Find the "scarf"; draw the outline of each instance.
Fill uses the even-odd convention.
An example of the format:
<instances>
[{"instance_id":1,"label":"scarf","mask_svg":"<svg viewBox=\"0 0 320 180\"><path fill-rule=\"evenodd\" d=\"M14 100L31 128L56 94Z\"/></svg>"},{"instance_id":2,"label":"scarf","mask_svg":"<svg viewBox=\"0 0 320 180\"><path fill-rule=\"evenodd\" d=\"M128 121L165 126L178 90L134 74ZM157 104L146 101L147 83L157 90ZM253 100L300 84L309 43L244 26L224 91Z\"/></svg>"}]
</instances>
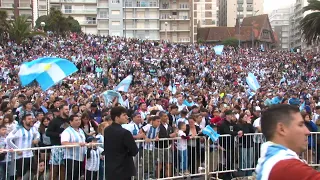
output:
<instances>
[{"instance_id":1,"label":"scarf","mask_svg":"<svg viewBox=\"0 0 320 180\"><path fill-rule=\"evenodd\" d=\"M274 165L278 162L282 160L291 159L297 159L305 163L307 163L305 161L301 160L297 154L293 151L281 145L269 141L262 144L261 149L261 156L258 161L258 164L256 168L257 178L257 180L268 180L269 178L270 173Z\"/></svg>"}]
</instances>

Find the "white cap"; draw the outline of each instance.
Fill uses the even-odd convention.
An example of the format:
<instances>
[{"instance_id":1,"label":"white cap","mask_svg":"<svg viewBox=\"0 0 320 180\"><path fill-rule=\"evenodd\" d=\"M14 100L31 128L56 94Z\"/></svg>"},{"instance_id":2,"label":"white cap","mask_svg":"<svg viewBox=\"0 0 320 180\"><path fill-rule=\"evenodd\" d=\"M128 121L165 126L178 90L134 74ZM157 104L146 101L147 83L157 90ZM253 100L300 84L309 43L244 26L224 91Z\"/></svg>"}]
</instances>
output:
<instances>
[{"instance_id":1,"label":"white cap","mask_svg":"<svg viewBox=\"0 0 320 180\"><path fill-rule=\"evenodd\" d=\"M261 111L261 108L258 106L256 106L255 109L255 111Z\"/></svg>"}]
</instances>

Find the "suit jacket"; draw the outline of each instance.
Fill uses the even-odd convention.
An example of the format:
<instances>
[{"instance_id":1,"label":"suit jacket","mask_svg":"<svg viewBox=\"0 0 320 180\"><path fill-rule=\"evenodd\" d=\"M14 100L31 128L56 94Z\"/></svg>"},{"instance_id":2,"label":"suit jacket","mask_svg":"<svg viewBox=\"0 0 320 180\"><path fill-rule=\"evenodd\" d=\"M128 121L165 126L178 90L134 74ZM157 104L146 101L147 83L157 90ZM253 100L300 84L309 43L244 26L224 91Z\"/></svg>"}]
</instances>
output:
<instances>
[{"instance_id":1,"label":"suit jacket","mask_svg":"<svg viewBox=\"0 0 320 180\"><path fill-rule=\"evenodd\" d=\"M105 172L106 180L124 180L128 179L136 174L134 163L132 157L138 153L138 149L132 135L128 130L124 129L121 125L116 123L112 123L112 125L108 127L104 130L104 146L105 162L106 160L105 167Z\"/></svg>"}]
</instances>

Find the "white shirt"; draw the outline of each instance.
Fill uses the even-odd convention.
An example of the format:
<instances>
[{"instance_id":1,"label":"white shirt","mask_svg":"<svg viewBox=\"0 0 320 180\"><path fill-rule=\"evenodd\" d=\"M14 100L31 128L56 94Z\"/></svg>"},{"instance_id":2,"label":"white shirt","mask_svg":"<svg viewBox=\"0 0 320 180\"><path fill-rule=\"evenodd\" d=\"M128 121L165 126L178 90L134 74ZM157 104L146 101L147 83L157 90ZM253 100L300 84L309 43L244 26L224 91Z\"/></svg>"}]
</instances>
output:
<instances>
[{"instance_id":1,"label":"white shirt","mask_svg":"<svg viewBox=\"0 0 320 180\"><path fill-rule=\"evenodd\" d=\"M159 132L159 127L155 128L150 124L148 124L142 127L142 128L145 133L147 138L150 139L155 139ZM151 143L145 143L144 145L144 149L149 150L153 150L154 148L154 142L149 142Z\"/></svg>"},{"instance_id":2,"label":"white shirt","mask_svg":"<svg viewBox=\"0 0 320 180\"><path fill-rule=\"evenodd\" d=\"M93 171L99 171L100 162L100 158L102 151L103 153L103 148L99 147L95 148L97 149L91 149L90 154L90 158L87 159L86 164L86 170ZM87 155L87 152L86 153Z\"/></svg>"},{"instance_id":3,"label":"white shirt","mask_svg":"<svg viewBox=\"0 0 320 180\"><path fill-rule=\"evenodd\" d=\"M263 139L262 135L258 134L260 135L254 135L253 142L256 143L260 143L264 142L264 137ZM260 117L256 119L253 124L254 127L257 128L261 126L261 119ZM258 133L258 130L256 130L255 133Z\"/></svg>"},{"instance_id":4,"label":"white shirt","mask_svg":"<svg viewBox=\"0 0 320 180\"><path fill-rule=\"evenodd\" d=\"M85 134L83 130L79 128L77 132L74 128L73 128L70 126L64 130L61 135L61 144L62 142L79 143L85 143ZM64 155L64 159L69 159L79 161L83 161L86 148L87 147L73 147L69 148L66 148L66 151Z\"/></svg>"},{"instance_id":5,"label":"white shirt","mask_svg":"<svg viewBox=\"0 0 320 180\"><path fill-rule=\"evenodd\" d=\"M189 124L188 120L185 118L179 118L176 122L177 127L178 126L179 122L184 122L187 126Z\"/></svg>"},{"instance_id":6,"label":"white shirt","mask_svg":"<svg viewBox=\"0 0 320 180\"><path fill-rule=\"evenodd\" d=\"M32 141L34 140L38 140L40 139L40 135L38 131L35 127L31 127L30 130L25 129L23 126L17 126L14 130L9 133L6 139L6 142L9 148L18 149L24 149L31 148L32 146ZM30 150L26 151L23 151L21 156L20 154L14 153L15 155L14 159L19 159L23 157L26 158L33 157L33 152Z\"/></svg>"},{"instance_id":7,"label":"white shirt","mask_svg":"<svg viewBox=\"0 0 320 180\"><path fill-rule=\"evenodd\" d=\"M180 150L186 150L187 148L187 139L179 139L177 142L177 149ZM178 133L178 137L186 136L186 134L181 130L179 130Z\"/></svg>"}]
</instances>

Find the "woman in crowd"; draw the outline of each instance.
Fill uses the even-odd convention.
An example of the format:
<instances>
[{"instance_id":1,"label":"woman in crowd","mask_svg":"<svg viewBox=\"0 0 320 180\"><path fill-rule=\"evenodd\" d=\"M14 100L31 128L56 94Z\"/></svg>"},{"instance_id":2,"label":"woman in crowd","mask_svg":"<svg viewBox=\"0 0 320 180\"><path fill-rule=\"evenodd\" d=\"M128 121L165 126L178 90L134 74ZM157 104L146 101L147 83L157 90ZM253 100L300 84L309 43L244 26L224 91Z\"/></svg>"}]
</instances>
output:
<instances>
[{"instance_id":1,"label":"woman in crowd","mask_svg":"<svg viewBox=\"0 0 320 180\"><path fill-rule=\"evenodd\" d=\"M87 113L83 113L81 116L81 123L80 128L82 128L88 137L89 136L93 136L97 134L98 130L98 126L96 122L92 119L91 118L89 114Z\"/></svg>"},{"instance_id":2,"label":"woman in crowd","mask_svg":"<svg viewBox=\"0 0 320 180\"><path fill-rule=\"evenodd\" d=\"M315 143L317 138L316 139L316 134L312 134L308 136L308 150L304 153L304 157L307 161L308 163L312 163L313 161L313 151L315 147ZM310 132L317 132L318 130L318 129L315 123L311 121L310 114L306 113L303 113L302 115L304 119L306 127L307 127Z\"/></svg>"},{"instance_id":3,"label":"woman in crowd","mask_svg":"<svg viewBox=\"0 0 320 180\"><path fill-rule=\"evenodd\" d=\"M239 129L243 132L244 136L240 137L238 142L239 146L239 164L240 174L243 176L250 176L252 173L252 171L245 170L245 169L253 168L254 159L254 155L253 146L254 146L252 136L250 135L245 135L247 134L254 133L255 129L251 123L251 117L246 114L242 113L243 114L240 114L238 125ZM243 172L242 169L244 169L244 170Z\"/></svg>"},{"instance_id":4,"label":"woman in crowd","mask_svg":"<svg viewBox=\"0 0 320 180\"><path fill-rule=\"evenodd\" d=\"M39 147L46 147L51 146L51 142L49 137L46 135L46 131L50 121L50 119L46 117L44 117L41 121L40 127L39 128L40 138ZM49 160L51 149L44 149L40 151L41 155L41 159L47 161Z\"/></svg>"}]
</instances>

